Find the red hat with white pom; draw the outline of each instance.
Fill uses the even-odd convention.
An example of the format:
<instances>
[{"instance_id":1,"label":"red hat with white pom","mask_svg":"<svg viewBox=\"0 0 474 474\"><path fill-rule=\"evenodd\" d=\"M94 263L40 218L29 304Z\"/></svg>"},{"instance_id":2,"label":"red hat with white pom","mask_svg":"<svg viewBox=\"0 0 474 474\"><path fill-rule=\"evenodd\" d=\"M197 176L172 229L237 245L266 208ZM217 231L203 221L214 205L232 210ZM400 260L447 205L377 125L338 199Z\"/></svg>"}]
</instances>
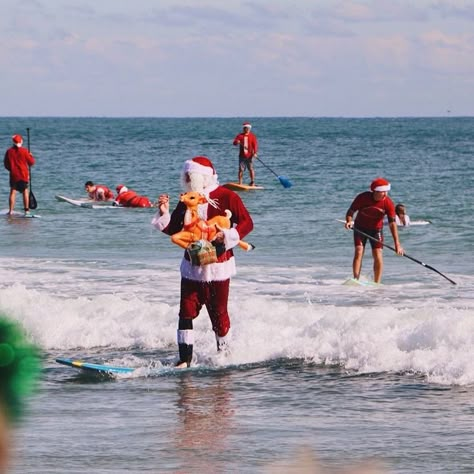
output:
<instances>
[{"instance_id":1,"label":"red hat with white pom","mask_svg":"<svg viewBox=\"0 0 474 474\"><path fill-rule=\"evenodd\" d=\"M15 135L13 135L12 138L13 144L17 146L21 146L23 142L23 139L21 135L17 134Z\"/></svg>"},{"instance_id":2,"label":"red hat with white pom","mask_svg":"<svg viewBox=\"0 0 474 474\"><path fill-rule=\"evenodd\" d=\"M183 172L187 173L187 172L191 173L195 173L210 176L216 175L215 169L210 159L204 156L198 156L186 161L185 160Z\"/></svg>"},{"instance_id":3,"label":"red hat with white pom","mask_svg":"<svg viewBox=\"0 0 474 474\"><path fill-rule=\"evenodd\" d=\"M386 179L380 177L378 178L377 178L373 181L372 182L370 187L371 191L383 192L387 192L391 189L391 185L390 184Z\"/></svg>"}]
</instances>

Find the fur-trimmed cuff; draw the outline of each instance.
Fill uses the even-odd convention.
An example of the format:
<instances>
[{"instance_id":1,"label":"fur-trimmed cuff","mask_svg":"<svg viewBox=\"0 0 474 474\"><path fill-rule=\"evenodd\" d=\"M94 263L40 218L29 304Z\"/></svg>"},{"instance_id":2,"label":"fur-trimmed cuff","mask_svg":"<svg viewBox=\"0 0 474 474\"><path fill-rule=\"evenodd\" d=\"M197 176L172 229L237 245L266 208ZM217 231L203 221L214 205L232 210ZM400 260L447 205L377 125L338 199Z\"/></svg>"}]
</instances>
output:
<instances>
[{"instance_id":1,"label":"fur-trimmed cuff","mask_svg":"<svg viewBox=\"0 0 474 474\"><path fill-rule=\"evenodd\" d=\"M169 212L165 213L161 216L159 211L158 211L153 218L151 222L152 226L154 226L157 230L162 231L169 225L171 218L171 216Z\"/></svg>"},{"instance_id":2,"label":"fur-trimmed cuff","mask_svg":"<svg viewBox=\"0 0 474 474\"><path fill-rule=\"evenodd\" d=\"M223 230L224 236L224 241L226 249L227 250L229 250L233 248L238 244L240 240L240 236L235 228L230 228L232 229L225 229Z\"/></svg>"}]
</instances>

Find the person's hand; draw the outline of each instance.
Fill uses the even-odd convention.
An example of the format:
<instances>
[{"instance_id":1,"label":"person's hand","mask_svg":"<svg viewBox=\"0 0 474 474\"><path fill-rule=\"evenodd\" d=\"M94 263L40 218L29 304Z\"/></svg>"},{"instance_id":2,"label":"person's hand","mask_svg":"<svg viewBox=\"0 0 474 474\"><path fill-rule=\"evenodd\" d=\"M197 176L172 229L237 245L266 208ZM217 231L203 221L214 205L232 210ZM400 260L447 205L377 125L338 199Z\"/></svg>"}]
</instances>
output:
<instances>
[{"instance_id":1,"label":"person's hand","mask_svg":"<svg viewBox=\"0 0 474 474\"><path fill-rule=\"evenodd\" d=\"M353 227L353 221L346 221L345 224L345 229L352 229Z\"/></svg>"},{"instance_id":2,"label":"person's hand","mask_svg":"<svg viewBox=\"0 0 474 474\"><path fill-rule=\"evenodd\" d=\"M396 253L401 256L403 256L405 252L404 251L403 247L398 243L395 244Z\"/></svg>"},{"instance_id":3,"label":"person's hand","mask_svg":"<svg viewBox=\"0 0 474 474\"><path fill-rule=\"evenodd\" d=\"M158 201L158 206L160 213L160 215L162 215L169 212L169 195L167 194L163 194L159 196Z\"/></svg>"},{"instance_id":4,"label":"person's hand","mask_svg":"<svg viewBox=\"0 0 474 474\"><path fill-rule=\"evenodd\" d=\"M221 231L219 231L216 235L213 241L214 242L218 243L216 244L220 244L224 243L224 241L225 237L223 232Z\"/></svg>"}]
</instances>

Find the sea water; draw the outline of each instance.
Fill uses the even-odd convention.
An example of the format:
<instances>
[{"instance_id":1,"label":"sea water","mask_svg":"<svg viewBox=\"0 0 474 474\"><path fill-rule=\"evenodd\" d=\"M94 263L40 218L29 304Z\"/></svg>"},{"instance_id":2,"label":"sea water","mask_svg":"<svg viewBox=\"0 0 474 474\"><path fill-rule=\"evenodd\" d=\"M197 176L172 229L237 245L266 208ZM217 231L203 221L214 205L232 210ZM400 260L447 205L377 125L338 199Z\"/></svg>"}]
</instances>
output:
<instances>
[{"instance_id":1,"label":"sea water","mask_svg":"<svg viewBox=\"0 0 474 474\"><path fill-rule=\"evenodd\" d=\"M256 162L257 183L266 189L240 194L254 219L255 229L246 239L257 247L253 252L236 251L238 274L232 281L229 308L231 316L231 352L225 356L216 354L214 335L205 309L195 322L196 369L179 373L158 370L175 362L181 250L150 226L153 209L83 209L55 200L56 193L75 198L85 197L84 183L89 180L112 187L122 183L153 200L161 193L168 193L174 207L180 194L180 175L183 161L202 154L212 158L222 183L237 180L238 158L232 142L245 118L155 119L151 118L1 118L4 149L10 146L10 135L30 131L30 148L37 161L32 170L32 186L41 219L0 219L0 311L21 323L44 352L44 370L39 392L32 399L23 424L15 432L13 473L272 472L315 472L318 467L368 470L374 459L379 473L473 472L474 315L473 140L474 118L397 118L389 119L251 118L259 143L259 158L278 175ZM398 229L405 252L455 281L456 285L424 266L385 249L383 283L379 288L342 285L351 275L353 250L352 235L340 222L355 195L366 190L377 175L392 182L391 199L405 204L412 220L429 220L430 224ZM54 362L60 356L138 368L134 373L109 380L93 378ZM5 171L0 192L1 209L8 208L8 175ZM372 261L369 249L362 265L365 278L372 279ZM285 190L277 176L290 180L294 186ZM386 243L394 246L389 230L385 230Z\"/></svg>"}]
</instances>

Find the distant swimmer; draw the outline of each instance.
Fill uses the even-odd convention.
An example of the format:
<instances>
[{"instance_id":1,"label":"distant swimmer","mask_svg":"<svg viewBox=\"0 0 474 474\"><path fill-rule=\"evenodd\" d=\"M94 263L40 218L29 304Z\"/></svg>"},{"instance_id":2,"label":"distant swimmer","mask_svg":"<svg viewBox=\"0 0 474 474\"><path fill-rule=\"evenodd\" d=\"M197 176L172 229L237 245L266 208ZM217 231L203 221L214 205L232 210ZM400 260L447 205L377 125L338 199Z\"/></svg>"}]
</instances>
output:
<instances>
[{"instance_id":1,"label":"distant swimmer","mask_svg":"<svg viewBox=\"0 0 474 474\"><path fill-rule=\"evenodd\" d=\"M147 197L138 195L134 190L128 189L124 184L120 184L116 186L117 196L113 204L118 205L125 207L138 207L145 208L154 207L154 205Z\"/></svg>"},{"instance_id":2,"label":"distant swimmer","mask_svg":"<svg viewBox=\"0 0 474 474\"><path fill-rule=\"evenodd\" d=\"M89 198L95 201L110 201L114 200L114 194L107 186L99 184L95 184L91 181L87 181L85 184L85 189L88 194Z\"/></svg>"},{"instance_id":3,"label":"distant swimmer","mask_svg":"<svg viewBox=\"0 0 474 474\"><path fill-rule=\"evenodd\" d=\"M388 196L388 192L391 188L390 183L383 178L377 178L371 183L370 190L357 195L351 204L346 214L346 229L354 227L354 240L353 277L358 280L360 276L365 246L368 238L357 231L358 230L370 236L378 241L370 239L374 263L373 267L375 283L380 283L382 278L383 266L383 219L387 214L389 226L395 245L397 255L403 255L404 251L400 243L397 229L395 207L393 202ZM354 223L353 221L353 213L357 213Z\"/></svg>"},{"instance_id":4,"label":"distant swimmer","mask_svg":"<svg viewBox=\"0 0 474 474\"><path fill-rule=\"evenodd\" d=\"M250 132L252 125L248 122L243 122L243 131L234 138L233 145L235 146L239 146L239 160L238 183L243 184L243 174L246 168L249 172L250 178L250 186L255 186L255 173L253 165L253 159L257 157L258 147L258 143L256 135Z\"/></svg>"},{"instance_id":5,"label":"distant swimmer","mask_svg":"<svg viewBox=\"0 0 474 474\"><path fill-rule=\"evenodd\" d=\"M16 191L20 192L23 196L23 200L25 215L29 215L29 188L30 177L29 168L35 164L35 160L32 154L27 149L22 148L23 142L22 136L17 134L12 137L13 145L6 151L4 159L4 166L9 172L10 176L9 180L10 184L9 205L9 215L13 215L16 199Z\"/></svg>"},{"instance_id":6,"label":"distant swimmer","mask_svg":"<svg viewBox=\"0 0 474 474\"><path fill-rule=\"evenodd\" d=\"M406 208L404 204L400 203L398 203L395 207L396 216L395 220L397 225L400 226L409 226L410 224L410 218L406 213Z\"/></svg>"}]
</instances>

